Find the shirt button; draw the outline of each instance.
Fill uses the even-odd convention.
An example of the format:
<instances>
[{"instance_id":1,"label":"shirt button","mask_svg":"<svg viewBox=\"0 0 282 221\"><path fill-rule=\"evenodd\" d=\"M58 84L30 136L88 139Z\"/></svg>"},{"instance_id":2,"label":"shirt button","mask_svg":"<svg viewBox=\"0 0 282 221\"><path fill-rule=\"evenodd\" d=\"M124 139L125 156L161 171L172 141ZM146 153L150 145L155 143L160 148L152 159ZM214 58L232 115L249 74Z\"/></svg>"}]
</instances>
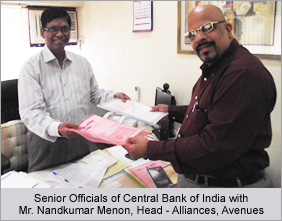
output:
<instances>
[{"instance_id":1,"label":"shirt button","mask_svg":"<svg viewBox=\"0 0 282 221\"><path fill-rule=\"evenodd\" d=\"M204 81L207 81L207 78L204 78Z\"/></svg>"},{"instance_id":2,"label":"shirt button","mask_svg":"<svg viewBox=\"0 0 282 221\"><path fill-rule=\"evenodd\" d=\"M175 117L173 117L173 120L175 120Z\"/></svg>"},{"instance_id":3,"label":"shirt button","mask_svg":"<svg viewBox=\"0 0 282 221\"><path fill-rule=\"evenodd\" d=\"M177 137L180 138L181 136L179 133Z\"/></svg>"},{"instance_id":4,"label":"shirt button","mask_svg":"<svg viewBox=\"0 0 282 221\"><path fill-rule=\"evenodd\" d=\"M195 97L196 101L198 97L196 95Z\"/></svg>"},{"instance_id":5,"label":"shirt button","mask_svg":"<svg viewBox=\"0 0 282 221\"><path fill-rule=\"evenodd\" d=\"M187 119L189 115L187 115L186 117Z\"/></svg>"}]
</instances>

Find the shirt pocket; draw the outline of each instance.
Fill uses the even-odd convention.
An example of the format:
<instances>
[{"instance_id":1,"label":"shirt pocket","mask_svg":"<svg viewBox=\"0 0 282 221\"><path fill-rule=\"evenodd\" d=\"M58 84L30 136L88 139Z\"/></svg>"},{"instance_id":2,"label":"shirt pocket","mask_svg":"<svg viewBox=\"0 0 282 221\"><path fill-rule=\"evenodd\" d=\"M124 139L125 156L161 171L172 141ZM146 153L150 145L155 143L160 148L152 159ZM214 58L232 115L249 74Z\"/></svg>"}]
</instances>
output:
<instances>
[{"instance_id":1,"label":"shirt pocket","mask_svg":"<svg viewBox=\"0 0 282 221\"><path fill-rule=\"evenodd\" d=\"M85 104L90 102L90 83L86 81L80 81L77 85L76 92L80 98L78 101L79 103L79 105L85 105Z\"/></svg>"},{"instance_id":2,"label":"shirt pocket","mask_svg":"<svg viewBox=\"0 0 282 221\"><path fill-rule=\"evenodd\" d=\"M203 108L203 109L196 108L194 112L191 113L191 126L194 130L194 133L200 133L207 124L209 124L208 116L208 112L207 109Z\"/></svg>"}]
</instances>

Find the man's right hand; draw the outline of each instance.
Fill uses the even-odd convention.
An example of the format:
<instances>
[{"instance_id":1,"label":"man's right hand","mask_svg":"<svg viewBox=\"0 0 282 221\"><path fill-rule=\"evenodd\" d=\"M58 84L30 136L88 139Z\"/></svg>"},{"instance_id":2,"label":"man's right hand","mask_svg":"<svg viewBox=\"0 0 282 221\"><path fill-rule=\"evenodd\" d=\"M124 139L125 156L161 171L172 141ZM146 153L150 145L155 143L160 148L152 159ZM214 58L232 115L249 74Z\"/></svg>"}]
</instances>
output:
<instances>
[{"instance_id":1,"label":"man's right hand","mask_svg":"<svg viewBox=\"0 0 282 221\"><path fill-rule=\"evenodd\" d=\"M67 138L71 138L78 135L77 133L69 131L62 131L62 129L71 128L76 129L80 129L80 126L71 122L64 122L60 124L58 128L59 133L63 136Z\"/></svg>"},{"instance_id":2,"label":"man's right hand","mask_svg":"<svg viewBox=\"0 0 282 221\"><path fill-rule=\"evenodd\" d=\"M168 105L162 104L158 104L157 106L153 106L151 110L151 112L159 111L160 112L168 112Z\"/></svg>"}]
</instances>

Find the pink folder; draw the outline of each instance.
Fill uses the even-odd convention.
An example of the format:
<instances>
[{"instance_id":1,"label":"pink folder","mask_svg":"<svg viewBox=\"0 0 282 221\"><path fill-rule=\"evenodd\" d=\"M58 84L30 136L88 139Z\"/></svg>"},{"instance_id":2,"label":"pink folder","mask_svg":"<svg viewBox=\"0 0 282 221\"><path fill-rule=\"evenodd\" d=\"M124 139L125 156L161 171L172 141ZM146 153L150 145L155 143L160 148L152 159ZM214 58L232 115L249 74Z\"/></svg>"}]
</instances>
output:
<instances>
[{"instance_id":1,"label":"pink folder","mask_svg":"<svg viewBox=\"0 0 282 221\"><path fill-rule=\"evenodd\" d=\"M126 141L129 137L133 137L138 135L141 136L147 136L151 132L144 130L138 128L123 124L92 114L78 124L81 126L81 129L65 128L60 131L71 131L79 134L84 137L88 140L93 142L110 144L119 145L123 145L127 143Z\"/></svg>"}]
</instances>

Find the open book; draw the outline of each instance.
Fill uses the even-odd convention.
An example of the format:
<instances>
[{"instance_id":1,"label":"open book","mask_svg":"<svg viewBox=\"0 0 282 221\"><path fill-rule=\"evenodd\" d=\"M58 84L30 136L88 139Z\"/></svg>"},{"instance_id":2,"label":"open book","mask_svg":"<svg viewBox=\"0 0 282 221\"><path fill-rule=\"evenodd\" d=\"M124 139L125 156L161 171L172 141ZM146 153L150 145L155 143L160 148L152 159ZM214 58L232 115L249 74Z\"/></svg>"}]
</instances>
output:
<instances>
[{"instance_id":1,"label":"open book","mask_svg":"<svg viewBox=\"0 0 282 221\"><path fill-rule=\"evenodd\" d=\"M127 143L127 138L132 137L139 135L144 137L151 133L149 131L143 130L138 128L122 124L112 120L106 119L97 115L92 114L78 124L81 126L81 129L65 128L59 131L71 131L79 134L89 140L93 142L110 144L119 145L123 145Z\"/></svg>"},{"instance_id":2,"label":"open book","mask_svg":"<svg viewBox=\"0 0 282 221\"><path fill-rule=\"evenodd\" d=\"M128 100L124 102L120 99L114 99L107 102L98 105L100 108L113 112L123 115L127 117L133 118L146 124L152 126L156 125L158 121L159 121L164 117L168 115L168 113L160 112L150 112L151 108L151 107L141 104L141 103Z\"/></svg>"}]
</instances>

